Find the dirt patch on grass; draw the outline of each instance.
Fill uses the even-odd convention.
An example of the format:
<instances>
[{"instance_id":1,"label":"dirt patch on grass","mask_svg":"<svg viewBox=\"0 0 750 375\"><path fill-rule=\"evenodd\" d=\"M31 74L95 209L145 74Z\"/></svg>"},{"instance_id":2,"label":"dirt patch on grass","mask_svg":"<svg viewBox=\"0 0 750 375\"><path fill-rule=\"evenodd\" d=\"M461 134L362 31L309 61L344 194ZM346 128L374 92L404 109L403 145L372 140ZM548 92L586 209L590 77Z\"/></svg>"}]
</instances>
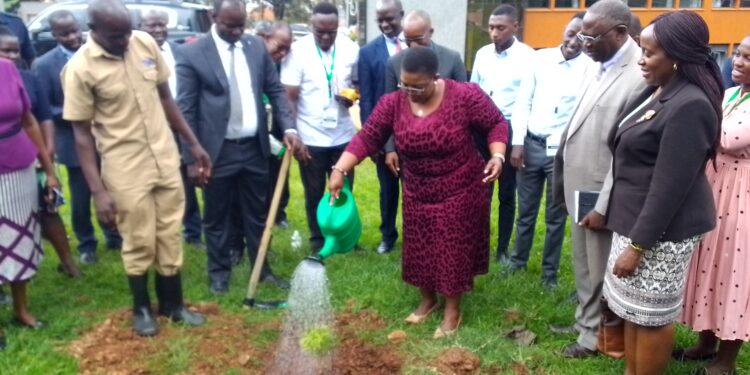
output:
<instances>
[{"instance_id":1,"label":"dirt patch on grass","mask_svg":"<svg viewBox=\"0 0 750 375\"><path fill-rule=\"evenodd\" d=\"M160 333L154 338L140 338L132 332L130 324L131 312L127 310L115 312L109 315L105 321L71 343L65 350L79 360L79 373L86 375L102 374L115 375L142 375L167 373L216 374L230 371L236 374L266 374L267 366L272 362L280 328L279 318L259 323L248 323L241 314L236 315L223 313L216 304L200 304L190 308L206 315L208 322L206 326L189 328L171 324L165 319L159 318ZM336 317L336 329L339 342L332 358L335 375L387 375L400 373L403 362L391 345L379 346L361 340L358 335L363 332L384 328L386 323L376 312L369 310L354 312L347 310Z\"/></svg>"},{"instance_id":2,"label":"dirt patch on grass","mask_svg":"<svg viewBox=\"0 0 750 375\"><path fill-rule=\"evenodd\" d=\"M83 374L108 374L113 375L126 374L131 375L154 374L166 372L182 372L194 374L214 374L232 369L238 374L260 374L266 358L272 356L267 348L259 348L250 340L267 330L278 330L278 320L251 325L246 323L241 315L222 314L216 304L201 304L190 308L207 316L208 324L202 327L188 328L169 323L165 318L159 318L160 333L154 338L141 338L133 333L130 326L131 314L129 310L112 313L104 322L70 344L67 351L79 360L79 372Z\"/></svg>"},{"instance_id":3,"label":"dirt patch on grass","mask_svg":"<svg viewBox=\"0 0 750 375\"><path fill-rule=\"evenodd\" d=\"M435 363L437 369L441 374L450 375L470 375L475 374L479 371L481 363L480 358L472 352L463 348L454 347L446 350L437 356Z\"/></svg>"}]
</instances>

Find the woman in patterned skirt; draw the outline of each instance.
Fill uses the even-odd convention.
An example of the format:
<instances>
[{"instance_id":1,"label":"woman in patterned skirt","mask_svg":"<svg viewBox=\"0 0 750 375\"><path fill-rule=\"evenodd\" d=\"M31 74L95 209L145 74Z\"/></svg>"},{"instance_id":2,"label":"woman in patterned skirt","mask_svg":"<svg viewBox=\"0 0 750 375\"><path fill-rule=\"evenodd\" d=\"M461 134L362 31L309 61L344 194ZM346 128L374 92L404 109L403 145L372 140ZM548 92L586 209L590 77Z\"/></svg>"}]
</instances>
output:
<instances>
[{"instance_id":1,"label":"woman in patterned skirt","mask_svg":"<svg viewBox=\"0 0 750 375\"><path fill-rule=\"evenodd\" d=\"M665 373L669 361L674 338L673 321L680 313L685 283L685 273L694 248L701 236L715 227L714 208L710 187L704 172L708 161L715 157L720 132L722 87L719 68L711 56L709 45L709 33L706 23L695 12L679 11L658 16L641 34L642 57L639 64L649 88L633 101L633 105L610 134L609 140L613 156L612 177L613 181L606 224L614 235L602 292L611 310L625 320L625 375L656 375Z\"/></svg>"},{"instance_id":2,"label":"woman in patterned skirt","mask_svg":"<svg viewBox=\"0 0 750 375\"><path fill-rule=\"evenodd\" d=\"M487 272L489 259L489 224L490 196L487 183L496 180L501 171L507 139L507 122L488 96L476 84L467 84L441 79L437 74L438 62L436 54L430 48L414 48L406 51L401 66L400 91L383 96L361 131L351 142L333 169L329 185L332 196L337 196L343 184L343 178L360 160L377 153L392 134L402 162L403 190L403 234L402 279L420 289L422 299L416 310L406 319L406 323L419 324L438 306L437 293L445 297L443 320L433 336L439 338L455 333L460 323L460 297L473 288L473 277ZM486 138L493 157L486 165L472 140L472 130Z\"/></svg>"},{"instance_id":3,"label":"woman in patterned skirt","mask_svg":"<svg viewBox=\"0 0 750 375\"><path fill-rule=\"evenodd\" d=\"M0 58L0 77L3 77L3 83L0 87L0 154L0 284L9 283L12 291L15 321L26 327L39 328L42 324L27 310L26 283L37 271L42 254L39 223L37 219L38 198L35 163L38 159L47 175L48 199L51 199L52 189L57 188L58 184L49 155L45 148L39 126L31 113L29 100L18 72L11 61ZM6 346L5 336L0 332L0 350Z\"/></svg>"},{"instance_id":4,"label":"woman in patterned skirt","mask_svg":"<svg viewBox=\"0 0 750 375\"><path fill-rule=\"evenodd\" d=\"M747 233L750 228L750 35L737 47L733 61L732 78L739 86L728 89L725 94L723 128L716 170L708 168L706 172L713 189L713 194L717 209L717 227L703 239L690 264L686 288L684 308L680 321L701 334L698 343L694 348L675 351L675 356L681 359L698 360L716 357L705 369L706 374L734 374L737 355L743 343L750 340L750 238Z\"/></svg>"}]
</instances>

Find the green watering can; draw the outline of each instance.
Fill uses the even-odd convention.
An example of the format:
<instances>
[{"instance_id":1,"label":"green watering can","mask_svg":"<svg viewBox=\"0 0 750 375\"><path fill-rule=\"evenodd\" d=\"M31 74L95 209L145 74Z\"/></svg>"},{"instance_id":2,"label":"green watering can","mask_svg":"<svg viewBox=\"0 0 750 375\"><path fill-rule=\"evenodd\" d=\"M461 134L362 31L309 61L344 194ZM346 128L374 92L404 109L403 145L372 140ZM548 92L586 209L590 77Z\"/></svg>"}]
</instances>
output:
<instances>
[{"instance_id":1,"label":"green watering can","mask_svg":"<svg viewBox=\"0 0 750 375\"><path fill-rule=\"evenodd\" d=\"M313 260L321 261L335 254L343 254L352 250L357 244L361 236L362 230L362 224L348 178L344 178L344 184L339 196L331 206L330 202L330 192L326 193L318 204L317 213L317 219L321 232L325 239L324 246Z\"/></svg>"}]
</instances>

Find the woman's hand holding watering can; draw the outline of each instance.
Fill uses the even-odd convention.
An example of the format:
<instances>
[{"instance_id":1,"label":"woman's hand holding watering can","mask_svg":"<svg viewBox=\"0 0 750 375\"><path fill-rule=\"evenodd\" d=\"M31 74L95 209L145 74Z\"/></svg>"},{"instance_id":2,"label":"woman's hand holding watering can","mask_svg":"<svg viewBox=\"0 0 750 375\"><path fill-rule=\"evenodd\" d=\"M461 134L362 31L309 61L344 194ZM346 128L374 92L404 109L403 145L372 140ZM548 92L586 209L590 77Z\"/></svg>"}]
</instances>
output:
<instances>
[{"instance_id":1,"label":"woman's hand holding watering can","mask_svg":"<svg viewBox=\"0 0 750 375\"><path fill-rule=\"evenodd\" d=\"M339 195L343 187L344 182L343 180L347 173L343 169L339 168L334 165L329 179L329 185L330 197L329 205L334 205L335 200L339 198Z\"/></svg>"}]
</instances>

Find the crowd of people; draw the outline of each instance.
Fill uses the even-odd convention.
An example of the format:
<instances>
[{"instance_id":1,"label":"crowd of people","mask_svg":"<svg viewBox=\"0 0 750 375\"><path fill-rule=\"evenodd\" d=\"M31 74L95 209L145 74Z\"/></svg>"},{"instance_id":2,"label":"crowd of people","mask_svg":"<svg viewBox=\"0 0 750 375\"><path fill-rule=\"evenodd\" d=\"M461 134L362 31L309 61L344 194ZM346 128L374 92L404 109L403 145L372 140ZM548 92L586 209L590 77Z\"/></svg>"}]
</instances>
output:
<instances>
[{"instance_id":1,"label":"crowd of people","mask_svg":"<svg viewBox=\"0 0 750 375\"><path fill-rule=\"evenodd\" d=\"M504 278L527 270L541 203L545 201L545 233L540 280L545 288L556 290L566 219L570 215L576 308L573 326L549 326L553 333L576 333L579 338L561 351L567 358L585 358L601 353L625 359L625 375L663 374L670 360L711 360L701 371L710 374L733 374L739 348L750 339L750 279L744 273L750 242L743 236L750 193L750 103L750 35L737 46L724 78L710 51L708 26L698 14L685 10L661 14L641 30L641 22L621 0L601 0L568 21L557 47L535 50L517 39L519 13L512 5L499 5L487 19L491 44L479 49L469 76L459 53L434 42L431 15L419 9L406 13L399 0L377 0L376 20L382 34L361 48L339 32L338 10L333 3L321 2L312 7L311 34L294 41L290 27L281 22L263 23L252 36L246 32L247 14L243 0L215 0L211 31L179 46L168 39L168 15L152 9L140 15L140 30L132 30L131 14L119 0L95 0L88 5L89 38L84 44L79 21L65 9L50 15L49 25L58 46L35 60L26 32L6 13L0 26L0 68L7 84L0 89L0 282L10 284L16 321L35 330L45 325L28 311L25 291L42 258L41 237L48 239L60 259L59 272L80 278L57 207L64 200L52 163L66 165L73 228L81 264L95 264L97 243L90 215L92 198L108 248L120 249L133 300L133 330L142 337L156 335L159 328L150 308L148 274L153 267L159 314L189 325L203 325L204 317L184 307L180 274L183 242L206 247L208 288L213 295L227 293L232 270L245 253L254 262L280 165L273 146L281 141L299 162L311 253L324 246L315 211L328 186L335 200L347 179L354 184L354 167L369 157L375 162L380 188L380 255L396 248L399 195L403 193L402 279L417 288L422 299L404 322L418 325L442 305L443 318L433 338L455 335L462 321L461 296L473 289L474 277L489 272L491 207L496 184L499 204L496 258ZM696 347L673 350L675 320L699 333ZM362 130L355 131L349 89L358 89ZM265 262L261 280L282 289L289 287ZM286 228L287 185L276 224ZM203 195L202 211L195 193L198 187Z\"/></svg>"}]
</instances>

